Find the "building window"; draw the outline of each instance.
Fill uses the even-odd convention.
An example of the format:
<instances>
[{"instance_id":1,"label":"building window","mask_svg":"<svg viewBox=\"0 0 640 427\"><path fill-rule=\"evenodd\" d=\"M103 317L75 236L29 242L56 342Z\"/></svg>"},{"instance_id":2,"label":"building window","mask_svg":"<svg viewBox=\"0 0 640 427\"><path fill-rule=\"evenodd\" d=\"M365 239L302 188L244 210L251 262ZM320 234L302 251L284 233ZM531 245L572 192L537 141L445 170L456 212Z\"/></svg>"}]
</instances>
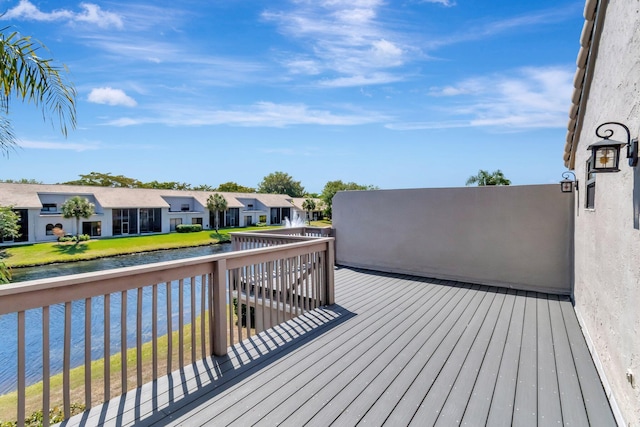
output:
<instances>
[{"instance_id":1,"label":"building window","mask_svg":"<svg viewBox=\"0 0 640 427\"><path fill-rule=\"evenodd\" d=\"M137 209L112 209L112 235L119 235L138 234L138 214Z\"/></svg>"},{"instance_id":2,"label":"building window","mask_svg":"<svg viewBox=\"0 0 640 427\"><path fill-rule=\"evenodd\" d=\"M190 210L190 205L188 204L181 204L181 211L184 212L189 212Z\"/></svg>"},{"instance_id":3,"label":"building window","mask_svg":"<svg viewBox=\"0 0 640 427\"><path fill-rule=\"evenodd\" d=\"M161 215L161 208L141 208L139 213L140 219L140 233L162 232Z\"/></svg>"},{"instance_id":4,"label":"building window","mask_svg":"<svg viewBox=\"0 0 640 427\"><path fill-rule=\"evenodd\" d=\"M192 218L192 224L197 225L195 224L203 225L203 218L201 217L194 217L196 218Z\"/></svg>"},{"instance_id":5,"label":"building window","mask_svg":"<svg viewBox=\"0 0 640 427\"><path fill-rule=\"evenodd\" d=\"M595 209L595 200L596 178L596 173L590 171L591 167L592 157L590 157L586 163L586 193L585 208L590 209Z\"/></svg>"},{"instance_id":6,"label":"building window","mask_svg":"<svg viewBox=\"0 0 640 427\"><path fill-rule=\"evenodd\" d=\"M235 227L239 225L239 208L230 208L226 211L224 220L225 218L224 226L229 227Z\"/></svg>"},{"instance_id":7,"label":"building window","mask_svg":"<svg viewBox=\"0 0 640 427\"><path fill-rule=\"evenodd\" d=\"M95 221L93 222L83 222L82 226L83 232L83 234L86 234L93 237L101 236L101 221Z\"/></svg>"},{"instance_id":8,"label":"building window","mask_svg":"<svg viewBox=\"0 0 640 427\"><path fill-rule=\"evenodd\" d=\"M172 232L176 231L176 228L177 226L182 224L182 219L180 218L171 218L170 221L170 231Z\"/></svg>"},{"instance_id":9,"label":"building window","mask_svg":"<svg viewBox=\"0 0 640 427\"><path fill-rule=\"evenodd\" d=\"M46 227L46 235L54 235L53 231L54 227L54 225L52 224L47 224Z\"/></svg>"},{"instance_id":10,"label":"building window","mask_svg":"<svg viewBox=\"0 0 640 427\"><path fill-rule=\"evenodd\" d=\"M271 224L279 224L281 223L280 210L279 208L271 208Z\"/></svg>"},{"instance_id":11,"label":"building window","mask_svg":"<svg viewBox=\"0 0 640 427\"><path fill-rule=\"evenodd\" d=\"M57 205L54 203L44 203L41 209L41 212L44 213L48 213L57 212Z\"/></svg>"},{"instance_id":12,"label":"building window","mask_svg":"<svg viewBox=\"0 0 640 427\"><path fill-rule=\"evenodd\" d=\"M292 219L291 214L291 208L287 208L289 207L285 208L282 208L281 213L281 221L284 221L284 218L289 218L290 221Z\"/></svg>"}]
</instances>

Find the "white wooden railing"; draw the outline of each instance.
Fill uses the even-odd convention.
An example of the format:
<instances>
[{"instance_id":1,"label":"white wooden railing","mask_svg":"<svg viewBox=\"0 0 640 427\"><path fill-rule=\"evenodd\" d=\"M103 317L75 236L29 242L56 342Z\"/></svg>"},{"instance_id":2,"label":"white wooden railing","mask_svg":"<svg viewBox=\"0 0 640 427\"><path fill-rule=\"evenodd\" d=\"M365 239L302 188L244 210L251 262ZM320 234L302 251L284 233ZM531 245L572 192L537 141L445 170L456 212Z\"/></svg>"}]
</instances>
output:
<instances>
[{"instance_id":1,"label":"white wooden railing","mask_svg":"<svg viewBox=\"0 0 640 427\"><path fill-rule=\"evenodd\" d=\"M52 405L63 405L65 418L69 418L72 403L84 403L87 409L99 401L104 401L210 355L225 355L229 346L262 330L320 306L334 303L333 265L334 261L334 239L327 237L278 236L261 234L259 244L252 244L253 248L221 254L20 283L0 286L0 315L17 315L16 331L2 331L2 335L15 334L17 345L15 376L17 395L16 418L19 426L24 425L26 412L41 409L47 415ZM25 356L34 352L41 353L42 395L38 400L40 408L25 400L27 365L34 362ZM79 394L71 385L72 357L78 346L83 354L84 377ZM61 402L53 401L50 378L54 370L60 370L62 374ZM104 363L97 376L92 364L92 346L100 341ZM84 339L73 338L72 316L76 316L81 308ZM25 335L34 333L32 328L37 328L42 349L27 348ZM52 368L52 347L60 345L62 352L61 370ZM151 361L146 361L142 351L150 331ZM61 324L52 324L52 307L62 311ZM51 327L60 333L62 343L51 342ZM37 311L38 325L25 321ZM102 384L100 396L91 391ZM119 302L119 308L111 312L114 301ZM239 246L238 239L249 238L241 234L234 238ZM48 417L44 415L44 425L48 426ZM119 342L111 342L114 335ZM169 332L164 338L162 331Z\"/></svg>"}]
</instances>

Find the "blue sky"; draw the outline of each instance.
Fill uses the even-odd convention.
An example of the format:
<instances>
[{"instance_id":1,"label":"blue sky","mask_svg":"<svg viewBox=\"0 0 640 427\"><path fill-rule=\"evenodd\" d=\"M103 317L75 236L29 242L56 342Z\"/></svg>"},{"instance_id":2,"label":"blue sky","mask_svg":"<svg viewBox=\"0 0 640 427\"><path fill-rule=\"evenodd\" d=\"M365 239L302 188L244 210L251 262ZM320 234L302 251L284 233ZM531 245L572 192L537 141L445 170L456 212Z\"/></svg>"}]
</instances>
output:
<instances>
[{"instance_id":1,"label":"blue sky","mask_svg":"<svg viewBox=\"0 0 640 427\"><path fill-rule=\"evenodd\" d=\"M0 159L0 179L32 178L48 183L67 182L92 171L124 175L144 181L175 181L216 186L228 181L254 187L270 172L283 171L300 181L308 192L320 192L327 181L340 179L384 188L459 187L480 169L501 169L514 184L559 183L563 166L562 157L584 2L569 0L320 0L112 1L0 0L2 25L43 42L56 60L67 65L77 90L78 127L65 138L33 105L12 102L9 113L22 148Z\"/></svg>"}]
</instances>

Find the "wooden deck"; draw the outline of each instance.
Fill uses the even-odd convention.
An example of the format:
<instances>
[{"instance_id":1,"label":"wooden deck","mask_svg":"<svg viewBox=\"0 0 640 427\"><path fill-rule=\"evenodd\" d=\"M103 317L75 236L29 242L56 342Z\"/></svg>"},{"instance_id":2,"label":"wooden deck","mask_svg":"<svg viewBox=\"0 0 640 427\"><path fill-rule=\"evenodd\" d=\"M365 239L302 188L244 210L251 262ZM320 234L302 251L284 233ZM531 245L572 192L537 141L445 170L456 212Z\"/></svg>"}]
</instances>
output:
<instances>
[{"instance_id":1,"label":"wooden deck","mask_svg":"<svg viewBox=\"0 0 640 427\"><path fill-rule=\"evenodd\" d=\"M207 359L69 420L68 425L229 425L336 425L445 426L468 425L534 425L615 426L614 419L569 300L565 297L343 268L336 269L336 305L313 311L233 347L228 357Z\"/></svg>"}]
</instances>

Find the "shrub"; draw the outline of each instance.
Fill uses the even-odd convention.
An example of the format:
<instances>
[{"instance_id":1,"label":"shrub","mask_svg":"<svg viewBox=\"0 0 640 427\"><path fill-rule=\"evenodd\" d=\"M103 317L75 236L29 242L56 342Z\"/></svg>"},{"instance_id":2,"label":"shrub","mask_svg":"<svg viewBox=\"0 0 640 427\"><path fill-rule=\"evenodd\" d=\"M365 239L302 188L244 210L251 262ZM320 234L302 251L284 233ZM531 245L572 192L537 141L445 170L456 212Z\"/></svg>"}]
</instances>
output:
<instances>
[{"instance_id":1,"label":"shrub","mask_svg":"<svg viewBox=\"0 0 640 427\"><path fill-rule=\"evenodd\" d=\"M238 302L237 298L233 298L233 303L234 313L240 322L242 326L247 326L247 307L245 303L241 304L241 316L238 312ZM250 314L249 318L250 322L250 327L255 329L255 311L254 307L250 307Z\"/></svg>"},{"instance_id":2,"label":"shrub","mask_svg":"<svg viewBox=\"0 0 640 427\"><path fill-rule=\"evenodd\" d=\"M80 241L87 241L91 239L91 236L87 234L81 234L78 240L77 236L73 235L68 235L68 234L57 238L59 243L60 242L75 242L79 240Z\"/></svg>"},{"instance_id":3,"label":"shrub","mask_svg":"<svg viewBox=\"0 0 640 427\"><path fill-rule=\"evenodd\" d=\"M259 222L255 224L258 227L263 227L267 225L267 223L265 222Z\"/></svg>"},{"instance_id":4,"label":"shrub","mask_svg":"<svg viewBox=\"0 0 640 427\"><path fill-rule=\"evenodd\" d=\"M200 224L181 224L176 226L176 230L179 234L180 233L199 232L202 231L202 225Z\"/></svg>"},{"instance_id":5,"label":"shrub","mask_svg":"<svg viewBox=\"0 0 640 427\"><path fill-rule=\"evenodd\" d=\"M6 266L5 262L0 261L0 284L6 284L10 283L12 277L10 268Z\"/></svg>"},{"instance_id":6,"label":"shrub","mask_svg":"<svg viewBox=\"0 0 640 427\"><path fill-rule=\"evenodd\" d=\"M43 426L43 411L41 410L33 413L31 415L26 417L24 425L28 427ZM57 406L49 410L49 420L51 424L60 423L65 420L64 415L63 408ZM84 404L76 403L72 403L70 407L71 416L81 413L86 409ZM0 421L0 427L14 427L18 425L17 421Z\"/></svg>"}]
</instances>

